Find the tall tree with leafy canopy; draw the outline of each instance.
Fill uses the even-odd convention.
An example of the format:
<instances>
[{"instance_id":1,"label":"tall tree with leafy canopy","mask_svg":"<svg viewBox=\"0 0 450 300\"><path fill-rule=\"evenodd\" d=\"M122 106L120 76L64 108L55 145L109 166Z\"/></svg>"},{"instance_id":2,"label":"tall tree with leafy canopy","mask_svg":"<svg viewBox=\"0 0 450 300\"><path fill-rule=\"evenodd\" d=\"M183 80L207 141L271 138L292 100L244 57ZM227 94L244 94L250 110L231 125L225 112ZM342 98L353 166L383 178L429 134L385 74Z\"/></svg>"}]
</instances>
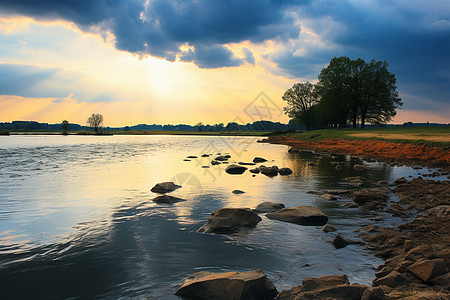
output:
<instances>
[{"instance_id":1,"label":"tall tree with leafy canopy","mask_svg":"<svg viewBox=\"0 0 450 300\"><path fill-rule=\"evenodd\" d=\"M319 93L321 97L320 104L320 110L329 124L334 124L341 128L346 126L349 119L355 129L359 120L361 123L361 128L364 128L367 122L378 124L383 124L391 120L396 113L396 109L403 105L398 95L395 75L389 72L387 62L373 60L368 64L362 59L351 60L349 57L336 57L331 60L329 65L321 71L317 85Z\"/></svg>"},{"instance_id":2,"label":"tall tree with leafy canopy","mask_svg":"<svg viewBox=\"0 0 450 300\"><path fill-rule=\"evenodd\" d=\"M362 95L359 104L361 124L361 128L365 128L365 123L368 122L379 124L389 122L396 114L396 109L400 107L402 103L397 91L395 75L389 72L387 68L389 64L385 61L379 61L373 60L368 64L366 64L362 72Z\"/></svg>"},{"instance_id":3,"label":"tall tree with leafy canopy","mask_svg":"<svg viewBox=\"0 0 450 300\"><path fill-rule=\"evenodd\" d=\"M317 89L321 98L322 107L326 109L325 114L329 122L337 127L346 127L347 121L350 110L349 100L350 101L349 79L351 60L347 57L334 57L326 68L322 69L318 77L319 81L317 84Z\"/></svg>"},{"instance_id":4,"label":"tall tree with leafy canopy","mask_svg":"<svg viewBox=\"0 0 450 300\"><path fill-rule=\"evenodd\" d=\"M291 118L298 118L299 121L307 127L307 130L311 130L313 121L312 107L318 103L318 97L314 84L307 82L302 83L298 83L294 84L291 88L287 89L282 97L283 100L287 102L287 106L283 108L285 112Z\"/></svg>"}]
</instances>

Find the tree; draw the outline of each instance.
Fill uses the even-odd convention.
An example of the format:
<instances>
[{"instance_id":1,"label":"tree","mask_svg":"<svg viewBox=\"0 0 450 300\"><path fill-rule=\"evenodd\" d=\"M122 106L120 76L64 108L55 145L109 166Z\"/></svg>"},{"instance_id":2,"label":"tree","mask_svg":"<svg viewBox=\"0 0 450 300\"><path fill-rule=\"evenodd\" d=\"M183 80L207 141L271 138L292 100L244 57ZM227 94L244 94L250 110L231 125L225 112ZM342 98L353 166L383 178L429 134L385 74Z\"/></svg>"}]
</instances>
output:
<instances>
[{"instance_id":1,"label":"tree","mask_svg":"<svg viewBox=\"0 0 450 300\"><path fill-rule=\"evenodd\" d=\"M203 123L202 122L198 122L196 125L198 129L199 132L203 131L202 130Z\"/></svg>"},{"instance_id":2,"label":"tree","mask_svg":"<svg viewBox=\"0 0 450 300\"><path fill-rule=\"evenodd\" d=\"M317 85L318 91L321 97L320 104L320 110L325 119L329 124L333 124L337 127L346 127L347 121L350 120L356 129L358 120L361 120L361 128L364 128L367 121L376 124L384 124L390 120L396 113L396 109L402 105L401 99L398 96L395 75L386 70L388 65L385 61L379 61L373 60L368 64L362 59L351 60L347 57L336 57L331 60L329 65L321 71Z\"/></svg>"},{"instance_id":3,"label":"tree","mask_svg":"<svg viewBox=\"0 0 450 300\"><path fill-rule=\"evenodd\" d=\"M322 69L318 77L319 81L317 84L317 88L321 98L321 102L325 105L321 106L326 109L325 114L329 122L336 127L346 127L349 113L349 88L348 90L349 73L351 61L349 57L334 57L326 68Z\"/></svg>"},{"instance_id":4,"label":"tree","mask_svg":"<svg viewBox=\"0 0 450 300\"><path fill-rule=\"evenodd\" d=\"M68 130L69 122L67 120L63 120L62 123L63 135L68 135Z\"/></svg>"},{"instance_id":5,"label":"tree","mask_svg":"<svg viewBox=\"0 0 450 300\"><path fill-rule=\"evenodd\" d=\"M94 113L88 118L87 123L89 127L93 128L97 135L99 133L99 129L103 124L103 115Z\"/></svg>"},{"instance_id":6,"label":"tree","mask_svg":"<svg viewBox=\"0 0 450 300\"><path fill-rule=\"evenodd\" d=\"M378 124L384 124L391 120L396 114L396 109L400 107L402 103L397 91L395 75L389 72L387 68L389 64L385 61L379 61L373 60L368 64L366 64L362 72L362 90L361 97L359 104L361 124L361 128L364 128L366 121Z\"/></svg>"},{"instance_id":7,"label":"tree","mask_svg":"<svg viewBox=\"0 0 450 300\"><path fill-rule=\"evenodd\" d=\"M283 100L287 102L287 106L283 108L285 112L291 118L298 118L299 121L307 127L307 131L312 129L313 116L312 115L311 108L318 103L318 96L315 87L312 83L306 82L304 83L298 83L294 84L291 88L287 89L282 97Z\"/></svg>"}]
</instances>

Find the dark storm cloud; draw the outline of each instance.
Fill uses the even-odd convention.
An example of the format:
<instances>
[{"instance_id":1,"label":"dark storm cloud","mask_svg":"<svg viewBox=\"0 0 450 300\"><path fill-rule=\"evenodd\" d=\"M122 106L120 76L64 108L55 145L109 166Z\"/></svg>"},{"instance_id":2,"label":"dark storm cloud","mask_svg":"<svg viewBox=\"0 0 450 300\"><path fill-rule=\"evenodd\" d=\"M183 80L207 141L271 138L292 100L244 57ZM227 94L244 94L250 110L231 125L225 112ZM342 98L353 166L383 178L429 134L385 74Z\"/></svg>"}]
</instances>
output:
<instances>
[{"instance_id":1,"label":"dark storm cloud","mask_svg":"<svg viewBox=\"0 0 450 300\"><path fill-rule=\"evenodd\" d=\"M383 2L374 1L363 4L355 2L335 1L319 1L300 12L301 17L309 20L308 25L321 39L334 46L326 50L317 46L306 46L306 51L300 56L296 56L291 52L282 51L274 54L271 58L285 74L301 77L316 78L321 69L326 66L332 57L344 55L354 59L359 57L369 60L374 59L387 61L390 65L390 71L396 74L400 93L414 95L440 103L433 108L437 110L444 108L449 109L450 85L450 4L443 0L424 3L413 2L414 8L403 6L408 3L400 3L395 1ZM410 109L431 108L412 100L405 102L404 108ZM332 20L336 26L331 25L327 20Z\"/></svg>"},{"instance_id":2,"label":"dark storm cloud","mask_svg":"<svg viewBox=\"0 0 450 300\"><path fill-rule=\"evenodd\" d=\"M299 27L292 24L294 20L285 12L293 6L294 1L249 0L245 1L229 0L170 1L166 0L157 0L149 1L147 5L144 0L107 0L93 1L87 0L55 1L47 0L42 1L26 0L5 0L0 2L0 9L8 13L23 14L40 19L55 19L62 18L73 22L86 30L95 25L103 30L111 31L116 36L116 48L134 53L147 54L173 61L179 51L180 46L187 43L196 47L193 61L203 68L214 68L239 65L247 61L252 62L252 55L246 53L247 59L237 59L222 46L228 43L238 43L245 40L257 42L278 38L283 39L294 38L298 35ZM296 6L310 1L295 1ZM219 54L217 61L212 54Z\"/></svg>"},{"instance_id":3,"label":"dark storm cloud","mask_svg":"<svg viewBox=\"0 0 450 300\"><path fill-rule=\"evenodd\" d=\"M282 44L293 39L301 40L296 44L302 51L295 47L285 48L265 57L276 64L279 73L292 77L301 77L314 80L320 70L335 56L345 55L354 58L385 60L390 64L390 70L397 75L399 89L442 103L448 102L450 85L450 5L447 0L436 0L407 2L403 1L329 1L226 0L201 0L193 1L171 0L127 0L71 0L67 1L47 0L0 0L0 11L10 14L28 15L38 19L64 19L75 23L85 31L95 28L115 34L117 49L134 53L147 54L173 61L178 56L184 61L190 61L202 68L214 68L238 66L246 62L254 63L255 58L249 49L243 49L244 58L237 58L224 44L246 41L253 43L274 40ZM314 44L303 38L305 34L304 29L312 30L322 42ZM194 51L180 52L179 47L186 44L196 47Z\"/></svg>"}]
</instances>

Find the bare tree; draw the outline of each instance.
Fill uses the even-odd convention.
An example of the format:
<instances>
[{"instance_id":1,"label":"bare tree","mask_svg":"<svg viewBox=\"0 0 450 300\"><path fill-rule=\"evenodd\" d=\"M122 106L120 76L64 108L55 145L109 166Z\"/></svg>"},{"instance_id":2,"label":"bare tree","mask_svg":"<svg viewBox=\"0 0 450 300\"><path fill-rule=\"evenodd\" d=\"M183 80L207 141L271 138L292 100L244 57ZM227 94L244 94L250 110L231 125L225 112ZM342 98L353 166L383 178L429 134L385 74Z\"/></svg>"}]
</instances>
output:
<instances>
[{"instance_id":1,"label":"bare tree","mask_svg":"<svg viewBox=\"0 0 450 300\"><path fill-rule=\"evenodd\" d=\"M103 116L100 114L93 113L87 120L87 122L88 126L94 129L96 133L97 135L99 131L99 129L103 124Z\"/></svg>"},{"instance_id":2,"label":"bare tree","mask_svg":"<svg viewBox=\"0 0 450 300\"><path fill-rule=\"evenodd\" d=\"M198 122L196 125L200 133L202 130L203 123L202 122Z\"/></svg>"}]
</instances>

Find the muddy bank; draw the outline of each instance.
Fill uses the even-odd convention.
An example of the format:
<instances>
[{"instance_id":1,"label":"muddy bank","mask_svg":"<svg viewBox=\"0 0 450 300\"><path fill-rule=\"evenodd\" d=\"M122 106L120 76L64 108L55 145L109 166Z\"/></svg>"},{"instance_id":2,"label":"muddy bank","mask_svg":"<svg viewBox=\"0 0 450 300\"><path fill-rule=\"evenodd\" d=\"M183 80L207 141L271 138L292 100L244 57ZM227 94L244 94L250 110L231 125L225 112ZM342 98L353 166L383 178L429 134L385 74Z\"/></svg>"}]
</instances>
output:
<instances>
[{"instance_id":1,"label":"muddy bank","mask_svg":"<svg viewBox=\"0 0 450 300\"><path fill-rule=\"evenodd\" d=\"M420 165L450 170L450 151L440 147L433 147L427 146L376 140L353 140L335 139L316 141L306 141L284 136L273 136L265 140L270 143L288 145L296 149L318 151L327 151L331 153L338 153L354 155L364 159L373 159L384 162L395 163L410 165Z\"/></svg>"},{"instance_id":2,"label":"muddy bank","mask_svg":"<svg viewBox=\"0 0 450 300\"><path fill-rule=\"evenodd\" d=\"M403 178L396 180L393 191L398 197L398 202L386 202L385 197L370 197L378 189L364 189L353 193L351 197L355 204L364 209L388 212L394 216L402 218L406 222L394 228L381 226L374 224L358 229L360 238L366 242L366 247L372 251L377 256L387 260L377 268L376 278L371 285L377 288L378 298L361 298L368 299L450 299L450 181L427 180L420 177L409 181ZM450 153L442 148L370 140L333 140L309 142L287 137L270 137L267 142L288 145L296 150L310 150L320 153L337 153L354 155L364 159L374 159L385 162L436 167L448 171L450 166ZM304 287L300 286L284 292L287 297L282 299L301 299L300 292L304 292Z\"/></svg>"},{"instance_id":3,"label":"muddy bank","mask_svg":"<svg viewBox=\"0 0 450 300\"><path fill-rule=\"evenodd\" d=\"M431 299L449 299L450 295L450 229L450 181L443 181L425 180L419 177L410 181L398 180L394 192L399 196L399 202L392 204L386 211L396 214L418 214L413 221L400 225L396 228L391 228L372 225L361 228L360 237L368 243L368 248L374 251L375 255L386 259L385 263L378 267L377 279L373 281L373 286L382 286L387 293L389 300L418 294L427 295Z\"/></svg>"}]
</instances>

